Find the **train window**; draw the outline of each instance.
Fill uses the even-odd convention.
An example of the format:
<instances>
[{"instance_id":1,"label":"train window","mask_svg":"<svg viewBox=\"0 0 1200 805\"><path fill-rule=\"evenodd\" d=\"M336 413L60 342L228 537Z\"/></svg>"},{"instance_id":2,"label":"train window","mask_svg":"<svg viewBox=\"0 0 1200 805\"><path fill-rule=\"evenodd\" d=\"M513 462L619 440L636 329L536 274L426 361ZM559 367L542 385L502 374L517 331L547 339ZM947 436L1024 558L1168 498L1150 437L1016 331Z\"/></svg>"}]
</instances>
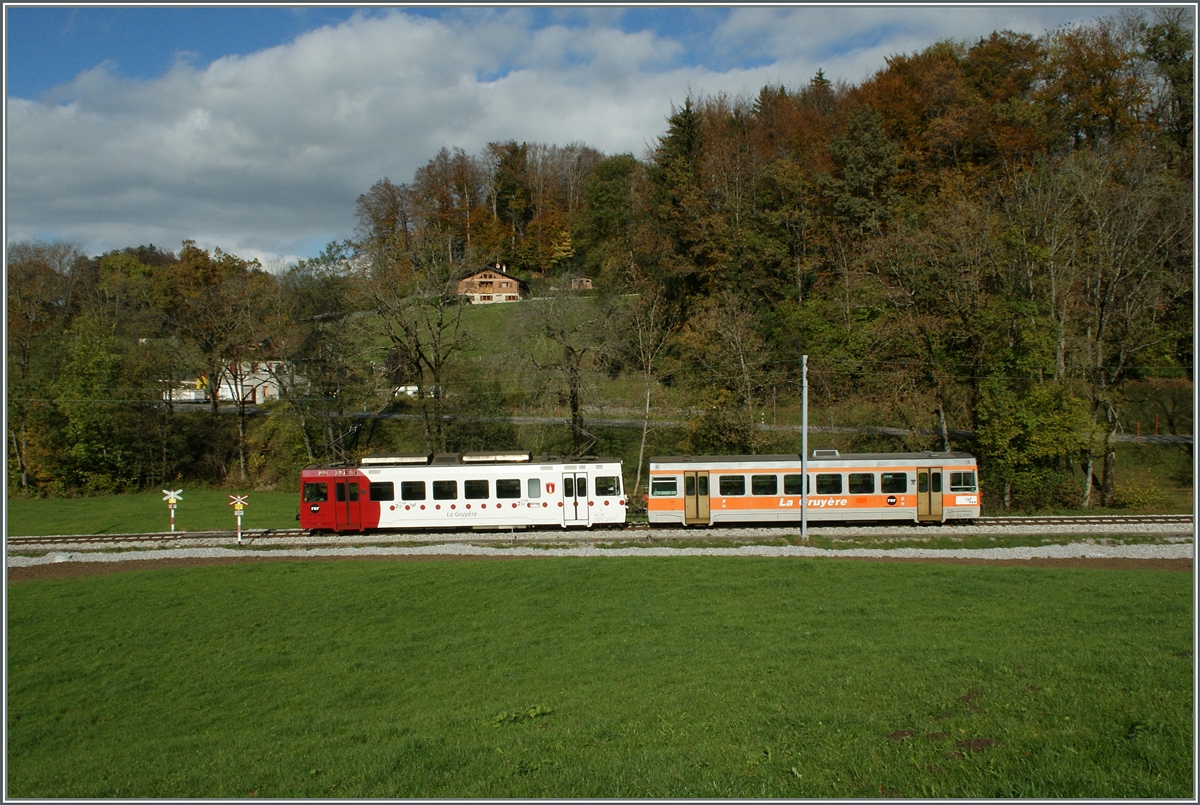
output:
<instances>
[{"instance_id":1,"label":"train window","mask_svg":"<svg viewBox=\"0 0 1200 805\"><path fill-rule=\"evenodd\" d=\"M702 497L709 497L709 477L707 474L697 475L698 495Z\"/></svg>"},{"instance_id":2,"label":"train window","mask_svg":"<svg viewBox=\"0 0 1200 805\"><path fill-rule=\"evenodd\" d=\"M784 495L801 495L803 490L802 481L802 476L799 474L789 474L784 476Z\"/></svg>"},{"instance_id":3,"label":"train window","mask_svg":"<svg viewBox=\"0 0 1200 805\"><path fill-rule=\"evenodd\" d=\"M651 496L662 497L675 497L678 493L678 479L675 477L657 477L651 479L650 490Z\"/></svg>"},{"instance_id":4,"label":"train window","mask_svg":"<svg viewBox=\"0 0 1200 805\"><path fill-rule=\"evenodd\" d=\"M840 474L823 473L816 476L816 494L842 494L842 478Z\"/></svg>"},{"instance_id":5,"label":"train window","mask_svg":"<svg viewBox=\"0 0 1200 805\"><path fill-rule=\"evenodd\" d=\"M874 473L848 473L848 490L850 494L874 494Z\"/></svg>"},{"instance_id":6,"label":"train window","mask_svg":"<svg viewBox=\"0 0 1200 805\"><path fill-rule=\"evenodd\" d=\"M335 497L337 502L345 502L346 498L346 491L344 483L335 483Z\"/></svg>"},{"instance_id":7,"label":"train window","mask_svg":"<svg viewBox=\"0 0 1200 805\"><path fill-rule=\"evenodd\" d=\"M952 472L950 475L950 492L972 492L976 491L975 472Z\"/></svg>"},{"instance_id":8,"label":"train window","mask_svg":"<svg viewBox=\"0 0 1200 805\"><path fill-rule=\"evenodd\" d=\"M753 495L776 495L778 491L778 478L774 475L751 475L751 491Z\"/></svg>"},{"instance_id":9,"label":"train window","mask_svg":"<svg viewBox=\"0 0 1200 805\"><path fill-rule=\"evenodd\" d=\"M449 480L432 481L432 496L434 500L452 500L457 499L457 481Z\"/></svg>"},{"instance_id":10,"label":"train window","mask_svg":"<svg viewBox=\"0 0 1200 805\"><path fill-rule=\"evenodd\" d=\"M327 483L322 482L320 483L304 483L304 502L324 502L328 500L328 487Z\"/></svg>"},{"instance_id":11,"label":"train window","mask_svg":"<svg viewBox=\"0 0 1200 805\"><path fill-rule=\"evenodd\" d=\"M356 481L349 483L349 500L352 502L357 502L359 497L359 485Z\"/></svg>"},{"instance_id":12,"label":"train window","mask_svg":"<svg viewBox=\"0 0 1200 805\"><path fill-rule=\"evenodd\" d=\"M497 498L520 498L521 494L521 484L519 479L498 479L496 482L496 492Z\"/></svg>"},{"instance_id":13,"label":"train window","mask_svg":"<svg viewBox=\"0 0 1200 805\"><path fill-rule=\"evenodd\" d=\"M603 496L608 497L619 495L619 481L617 476L601 476L596 478L595 483L595 492L597 496Z\"/></svg>"},{"instance_id":14,"label":"train window","mask_svg":"<svg viewBox=\"0 0 1200 805\"><path fill-rule=\"evenodd\" d=\"M586 476L581 476L576 478L577 489L577 498L587 498L587 481Z\"/></svg>"},{"instance_id":15,"label":"train window","mask_svg":"<svg viewBox=\"0 0 1200 805\"><path fill-rule=\"evenodd\" d=\"M685 496L696 496L696 476L689 474L684 476L685 486Z\"/></svg>"},{"instance_id":16,"label":"train window","mask_svg":"<svg viewBox=\"0 0 1200 805\"><path fill-rule=\"evenodd\" d=\"M564 499L572 499L575 497L574 484L574 479L570 476L565 476L563 479L563 493Z\"/></svg>"},{"instance_id":17,"label":"train window","mask_svg":"<svg viewBox=\"0 0 1200 805\"><path fill-rule=\"evenodd\" d=\"M745 476L739 475L724 475L719 477L719 492L720 496L729 496L744 495L746 491Z\"/></svg>"},{"instance_id":18,"label":"train window","mask_svg":"<svg viewBox=\"0 0 1200 805\"><path fill-rule=\"evenodd\" d=\"M880 473L880 491L883 493L903 493L907 492L907 477L906 473L901 472L899 473Z\"/></svg>"},{"instance_id":19,"label":"train window","mask_svg":"<svg viewBox=\"0 0 1200 805\"><path fill-rule=\"evenodd\" d=\"M938 493L942 492L942 472L931 472L930 475L931 486L934 493Z\"/></svg>"},{"instance_id":20,"label":"train window","mask_svg":"<svg viewBox=\"0 0 1200 805\"><path fill-rule=\"evenodd\" d=\"M918 474L918 493L928 493L928 473L924 471L920 471Z\"/></svg>"},{"instance_id":21,"label":"train window","mask_svg":"<svg viewBox=\"0 0 1200 805\"><path fill-rule=\"evenodd\" d=\"M418 501L426 499L426 486L424 481L401 481L401 499L407 501Z\"/></svg>"},{"instance_id":22,"label":"train window","mask_svg":"<svg viewBox=\"0 0 1200 805\"><path fill-rule=\"evenodd\" d=\"M464 481L464 497L467 499L487 499L489 496L489 482L485 479L473 479Z\"/></svg>"},{"instance_id":23,"label":"train window","mask_svg":"<svg viewBox=\"0 0 1200 805\"><path fill-rule=\"evenodd\" d=\"M371 482L369 485L369 499L373 501L390 501L394 500L394 482Z\"/></svg>"},{"instance_id":24,"label":"train window","mask_svg":"<svg viewBox=\"0 0 1200 805\"><path fill-rule=\"evenodd\" d=\"M541 481L537 478L527 479L527 496L530 498L541 498Z\"/></svg>"}]
</instances>

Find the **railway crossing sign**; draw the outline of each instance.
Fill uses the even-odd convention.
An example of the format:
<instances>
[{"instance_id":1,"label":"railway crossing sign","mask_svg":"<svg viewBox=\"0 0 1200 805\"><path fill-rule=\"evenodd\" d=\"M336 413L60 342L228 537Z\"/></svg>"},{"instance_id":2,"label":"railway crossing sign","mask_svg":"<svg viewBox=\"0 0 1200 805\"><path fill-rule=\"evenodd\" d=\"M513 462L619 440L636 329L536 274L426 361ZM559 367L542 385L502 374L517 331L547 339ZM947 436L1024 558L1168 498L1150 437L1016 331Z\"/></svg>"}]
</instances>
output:
<instances>
[{"instance_id":1,"label":"railway crossing sign","mask_svg":"<svg viewBox=\"0 0 1200 805\"><path fill-rule=\"evenodd\" d=\"M244 507L248 505L248 494L243 496L229 495L230 501L229 505L234 507L235 513L237 520L237 539L239 546L242 542L242 532L241 523Z\"/></svg>"},{"instance_id":2,"label":"railway crossing sign","mask_svg":"<svg viewBox=\"0 0 1200 805\"><path fill-rule=\"evenodd\" d=\"M170 513L171 527L171 531L175 532L175 511L177 502L182 499L182 489L178 490L167 490L162 490L164 495L163 500L168 502Z\"/></svg>"}]
</instances>

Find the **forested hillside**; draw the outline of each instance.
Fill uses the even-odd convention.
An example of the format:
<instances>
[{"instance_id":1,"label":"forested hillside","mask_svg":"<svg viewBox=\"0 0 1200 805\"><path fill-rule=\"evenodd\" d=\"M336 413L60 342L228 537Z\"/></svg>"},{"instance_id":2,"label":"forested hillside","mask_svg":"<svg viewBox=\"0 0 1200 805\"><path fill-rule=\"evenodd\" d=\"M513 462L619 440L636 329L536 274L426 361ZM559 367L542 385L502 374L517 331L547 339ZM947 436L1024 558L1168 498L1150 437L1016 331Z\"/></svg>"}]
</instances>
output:
<instances>
[{"instance_id":1,"label":"forested hillside","mask_svg":"<svg viewBox=\"0 0 1200 805\"><path fill-rule=\"evenodd\" d=\"M305 462L353 459L367 452L525 447L580 454L598 449L598 416L631 422L630 471L649 434L658 449L699 453L759 452L778 446L776 424L796 424L802 354L809 356L810 398L823 426L886 425L912 430L891 448L976 451L990 501L1005 505L1112 506L1117 490L1116 437L1130 431L1131 389L1193 380L1193 33L1184 8L1111 18L1034 37L1001 31L975 42L938 42L920 52L895 56L872 78L855 87L817 75L746 98L693 96L665 112L666 127L647 154L603 154L584 144L493 143L477 155L447 145L404 184L381 178L357 199L355 236L281 272L186 241L177 253L142 245L91 257L64 243L25 242L8 245L8 474L10 494L90 493L151 487L176 481L290 483ZM163 396L170 384L276 359L283 397L264 406L183 404ZM530 284L535 299L485 310L466 306L455 283L465 272L495 263ZM591 277L593 292L567 292L570 277ZM561 416L565 425L523 425L536 416Z\"/></svg>"}]
</instances>

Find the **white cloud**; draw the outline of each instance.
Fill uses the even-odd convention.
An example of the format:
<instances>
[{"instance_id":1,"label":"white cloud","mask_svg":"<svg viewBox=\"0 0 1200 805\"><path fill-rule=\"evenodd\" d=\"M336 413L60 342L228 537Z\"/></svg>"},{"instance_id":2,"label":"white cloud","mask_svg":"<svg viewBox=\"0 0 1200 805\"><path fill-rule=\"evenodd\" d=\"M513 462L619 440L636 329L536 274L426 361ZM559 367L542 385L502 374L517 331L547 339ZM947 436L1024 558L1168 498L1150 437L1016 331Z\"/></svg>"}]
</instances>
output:
<instances>
[{"instance_id":1,"label":"white cloud","mask_svg":"<svg viewBox=\"0 0 1200 805\"><path fill-rule=\"evenodd\" d=\"M38 101L7 100L7 239L54 236L74 240L90 253L150 242L174 250L185 237L272 265L287 255L310 254L327 240L351 236L355 198L383 176L404 183L443 146L479 153L488 142L507 139L563 145L580 141L609 153L630 152L638 156L662 133L671 107L689 94L753 94L765 83L801 85L821 66L829 77L859 82L883 65L883 56L920 49L941 37L971 38L1005 26L1039 32L1063 19L1089 19L1089 10L1024 8L922 9L866 8L737 9L713 32L710 45L728 64L753 60L765 66L720 71L679 65L705 61L664 32L624 32L611 25L612 9L558 16L554 24L535 30L529 10L469 10L438 20L396 13L356 16L342 24L312 31L283 46L244 56L227 56L199 69L180 56L166 75L146 82L120 79L103 63Z\"/></svg>"}]
</instances>

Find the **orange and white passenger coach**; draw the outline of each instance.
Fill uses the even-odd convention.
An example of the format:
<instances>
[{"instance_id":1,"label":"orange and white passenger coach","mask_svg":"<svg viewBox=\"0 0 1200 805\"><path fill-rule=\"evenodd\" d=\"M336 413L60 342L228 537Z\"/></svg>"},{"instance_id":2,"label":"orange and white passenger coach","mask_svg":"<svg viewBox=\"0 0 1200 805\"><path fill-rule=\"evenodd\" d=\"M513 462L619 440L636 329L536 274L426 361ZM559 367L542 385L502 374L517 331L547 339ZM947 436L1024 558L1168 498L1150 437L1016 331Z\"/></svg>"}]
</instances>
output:
<instances>
[{"instance_id":1,"label":"orange and white passenger coach","mask_svg":"<svg viewBox=\"0 0 1200 805\"><path fill-rule=\"evenodd\" d=\"M981 515L981 502L975 457L963 452L881 453L840 454L837 450L813 450L807 464L807 521L811 522L898 521L923 522L972 521ZM710 525L721 523L800 521L803 484L801 455L655 457L649 460L648 522L655 524Z\"/></svg>"}]
</instances>

